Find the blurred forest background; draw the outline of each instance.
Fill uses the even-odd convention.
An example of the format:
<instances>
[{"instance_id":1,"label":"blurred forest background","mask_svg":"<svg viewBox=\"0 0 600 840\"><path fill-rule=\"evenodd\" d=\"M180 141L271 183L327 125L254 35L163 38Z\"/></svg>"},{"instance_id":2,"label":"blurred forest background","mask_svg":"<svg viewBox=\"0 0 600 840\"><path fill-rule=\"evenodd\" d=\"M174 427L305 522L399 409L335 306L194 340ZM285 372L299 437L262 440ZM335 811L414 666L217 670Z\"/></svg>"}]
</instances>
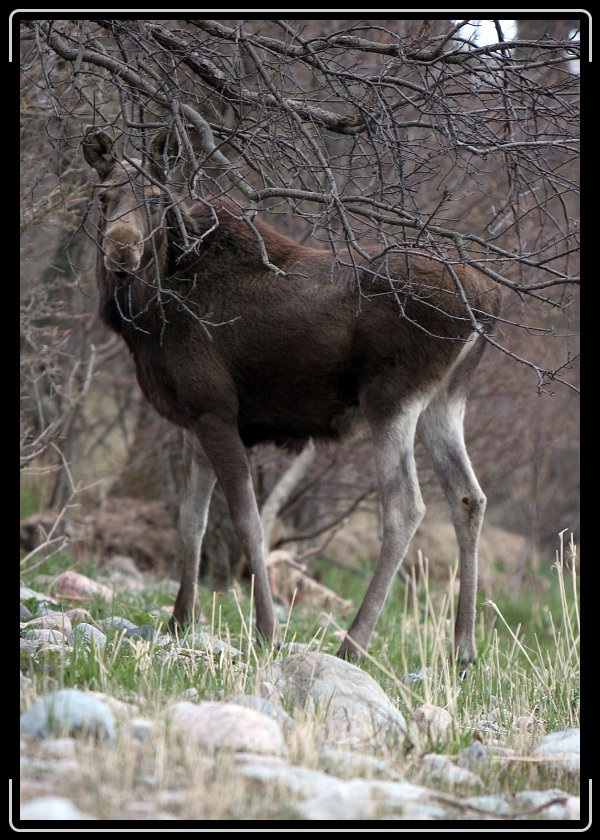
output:
<instances>
[{"instance_id":1,"label":"blurred forest background","mask_svg":"<svg viewBox=\"0 0 600 840\"><path fill-rule=\"evenodd\" d=\"M488 22L486 41L474 20L45 20L20 17L21 488L23 548L34 558L60 550L132 554L141 566L175 574L178 552L175 530L182 477L181 434L144 403L125 344L102 325L96 314L92 196L95 178L80 150L85 125L93 124L110 132L120 148L133 149L164 125L175 126L179 140L178 192L185 197L229 194L246 207L253 203L278 230L346 256L370 241L396 248L408 243L476 265L503 288L503 308L494 339L476 375L466 417L466 440L476 472L489 501L484 533L507 533L502 550L511 551L518 575L534 574L539 563L552 563L559 531L579 532L578 322L579 318L579 19L518 20L509 33L500 21ZM272 446L257 447L251 454L259 504L276 499L270 546L324 554L346 565L376 553L377 505L370 441L368 435L294 459ZM212 505L203 566L223 586L237 573L239 552L218 490ZM428 511L419 548L433 552L435 540L450 539L449 518L424 452L418 447L419 474ZM294 462L297 470L288 493L271 495Z\"/></svg>"}]
</instances>

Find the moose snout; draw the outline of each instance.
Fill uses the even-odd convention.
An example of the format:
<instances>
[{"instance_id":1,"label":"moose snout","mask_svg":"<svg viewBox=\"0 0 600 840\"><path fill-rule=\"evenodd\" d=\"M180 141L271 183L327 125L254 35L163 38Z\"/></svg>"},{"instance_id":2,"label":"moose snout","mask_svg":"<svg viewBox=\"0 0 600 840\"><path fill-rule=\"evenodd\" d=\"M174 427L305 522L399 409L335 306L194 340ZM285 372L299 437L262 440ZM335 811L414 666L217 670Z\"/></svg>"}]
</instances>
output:
<instances>
[{"instance_id":1,"label":"moose snout","mask_svg":"<svg viewBox=\"0 0 600 840\"><path fill-rule=\"evenodd\" d=\"M122 225L107 230L104 239L104 264L106 269L115 273L134 272L139 268L142 258L143 246L136 234L135 229L129 226Z\"/></svg>"}]
</instances>

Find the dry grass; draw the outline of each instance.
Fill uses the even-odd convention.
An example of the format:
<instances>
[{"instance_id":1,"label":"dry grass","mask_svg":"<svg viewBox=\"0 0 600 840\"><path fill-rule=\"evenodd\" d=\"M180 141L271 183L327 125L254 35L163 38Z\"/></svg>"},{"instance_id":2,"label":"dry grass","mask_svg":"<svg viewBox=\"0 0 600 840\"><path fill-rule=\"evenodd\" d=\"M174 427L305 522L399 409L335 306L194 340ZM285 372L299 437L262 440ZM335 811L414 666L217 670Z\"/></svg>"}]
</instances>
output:
<instances>
[{"instance_id":1,"label":"dry grass","mask_svg":"<svg viewBox=\"0 0 600 840\"><path fill-rule=\"evenodd\" d=\"M153 723L156 734L142 742L117 725L117 744L105 745L76 738L72 756L53 762L47 753L49 741L24 742L22 752L29 760L22 772L22 799L48 794L68 796L83 811L101 819L294 819L297 797L278 794L277 786L246 779L239 771L239 759L223 751L212 756L184 742L164 724L164 711L193 687L199 699L227 699L240 694L259 693L260 666L287 652L258 649L253 641L252 594L207 593L202 612L210 617L207 631L223 643L203 652L112 634L103 652L76 647L71 658L53 654L36 661L26 656L21 661L27 676L22 689L23 709L54 688L71 686L100 691L137 707L139 714ZM405 757L400 745L379 756L401 775L416 783L423 781L417 756L432 749L456 761L462 750L475 739L481 720L496 720L504 746L515 749L518 759L499 760L480 770L488 794L561 786L570 793L577 793L578 782L554 776L527 758L544 733L579 725L579 592L574 563L566 564L567 555L576 548L563 545L562 537L552 573L556 599L540 608L532 621L523 605L524 621L516 623L506 616L500 599L482 604L478 626L479 660L463 681L449 656L454 616L455 568L450 573L445 592L432 591L428 583L427 565L424 561L411 591L399 587L389 603L363 666L382 686L408 719L422 702L447 708L455 723L445 739L437 739L413 726L409 732L415 748ZM318 742L318 720L309 713L293 709L297 723L288 741L290 763L323 771L329 767ZM285 640L310 641L312 648L332 652L339 642L335 629L343 626L332 615L322 622L318 616L297 618L292 609L285 624ZM110 606L110 611L136 617L140 602L124 594L122 604ZM142 595L159 609L161 599L158 588ZM108 606L98 603L91 610L98 618L108 613ZM25 583L35 588L36 569ZM530 726L514 721L529 716ZM357 771L337 768L341 776Z\"/></svg>"}]
</instances>

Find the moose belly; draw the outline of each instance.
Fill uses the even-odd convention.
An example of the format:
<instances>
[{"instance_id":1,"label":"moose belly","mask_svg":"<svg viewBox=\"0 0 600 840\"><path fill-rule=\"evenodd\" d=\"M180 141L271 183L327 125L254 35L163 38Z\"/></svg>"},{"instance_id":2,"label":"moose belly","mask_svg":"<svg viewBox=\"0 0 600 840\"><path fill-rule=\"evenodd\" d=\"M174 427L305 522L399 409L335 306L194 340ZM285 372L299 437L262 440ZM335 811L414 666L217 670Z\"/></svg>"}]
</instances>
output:
<instances>
[{"instance_id":1,"label":"moose belly","mask_svg":"<svg viewBox=\"0 0 600 840\"><path fill-rule=\"evenodd\" d=\"M299 452L310 438L317 440L338 440L355 432L362 419L362 415L358 405L345 408L334 417L320 417L304 416L299 423L296 418L282 417L279 423L275 422L273 418L267 418L263 421L246 420L242 415L238 421L238 427L241 439L246 447L250 447L260 443L273 443L294 452Z\"/></svg>"},{"instance_id":2,"label":"moose belly","mask_svg":"<svg viewBox=\"0 0 600 840\"><path fill-rule=\"evenodd\" d=\"M248 446L263 442L271 442L297 450L310 438L326 440L335 440L352 433L359 416L358 397L353 377L340 371L322 369L306 373L288 370L287 374L264 370L257 376L238 383L238 397L239 403L238 426L243 442Z\"/></svg>"}]
</instances>

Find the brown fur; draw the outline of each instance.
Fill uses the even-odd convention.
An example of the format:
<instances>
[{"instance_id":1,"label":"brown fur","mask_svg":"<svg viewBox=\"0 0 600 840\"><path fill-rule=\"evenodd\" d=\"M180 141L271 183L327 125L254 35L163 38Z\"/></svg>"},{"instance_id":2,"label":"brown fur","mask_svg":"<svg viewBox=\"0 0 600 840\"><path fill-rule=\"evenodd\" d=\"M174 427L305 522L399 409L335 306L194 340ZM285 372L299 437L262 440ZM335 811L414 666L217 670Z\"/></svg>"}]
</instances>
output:
<instances>
[{"instance_id":1,"label":"brown fur","mask_svg":"<svg viewBox=\"0 0 600 840\"><path fill-rule=\"evenodd\" d=\"M183 310L175 297L165 297L161 305L152 278L152 262L142 281L131 276L120 280L105 268L99 251L98 278L102 315L109 326L121 333L134 355L140 386L155 408L173 422L190 429L196 416L216 408L237 420L245 445L269 441L301 444L309 438L338 438L346 409L357 406L361 392L375 382L382 406L393 412L398 402L441 378L473 331L449 270L437 261L415 254L395 254L358 270L362 299L353 267L332 267L332 256L325 251L302 247L257 219L254 224L263 241L270 261L285 273L279 276L264 266L255 232L239 217L240 210L228 202L220 201L213 204L219 227L207 235L193 255L177 265L177 242L168 241L161 270L163 288L182 296L188 311ZM469 267L456 266L455 271L474 309L496 310L496 292ZM197 203L186 218L191 233L203 234L216 223L208 207ZM176 221L168 214L160 237L176 229ZM391 293L385 271L393 276L398 295ZM220 326L204 327L195 317Z\"/></svg>"}]
</instances>

